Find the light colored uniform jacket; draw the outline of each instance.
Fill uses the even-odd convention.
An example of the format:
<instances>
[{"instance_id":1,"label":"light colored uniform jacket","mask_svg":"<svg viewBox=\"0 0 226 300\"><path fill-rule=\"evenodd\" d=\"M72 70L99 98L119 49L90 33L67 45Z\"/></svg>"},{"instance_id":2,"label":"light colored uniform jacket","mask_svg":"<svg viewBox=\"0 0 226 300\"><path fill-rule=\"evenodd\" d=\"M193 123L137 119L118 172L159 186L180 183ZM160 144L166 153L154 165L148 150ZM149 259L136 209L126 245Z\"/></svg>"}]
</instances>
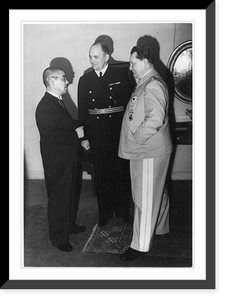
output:
<instances>
[{"instance_id":1,"label":"light colored uniform jacket","mask_svg":"<svg viewBox=\"0 0 226 300\"><path fill-rule=\"evenodd\" d=\"M145 75L139 82L135 90L132 94L124 115L121 131L119 149L119 157L133 160L157 157L171 153L173 148L170 133L168 115L168 104L169 99L167 86L155 69L153 69Z\"/></svg>"}]
</instances>

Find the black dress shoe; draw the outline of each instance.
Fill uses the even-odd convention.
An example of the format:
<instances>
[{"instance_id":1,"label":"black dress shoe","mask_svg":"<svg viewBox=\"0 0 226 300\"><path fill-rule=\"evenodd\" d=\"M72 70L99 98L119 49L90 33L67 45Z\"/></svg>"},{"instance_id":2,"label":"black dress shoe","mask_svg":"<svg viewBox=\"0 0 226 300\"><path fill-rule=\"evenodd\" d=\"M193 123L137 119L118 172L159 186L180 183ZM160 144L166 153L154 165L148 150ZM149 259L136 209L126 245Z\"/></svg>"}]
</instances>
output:
<instances>
[{"instance_id":1,"label":"black dress shoe","mask_svg":"<svg viewBox=\"0 0 226 300\"><path fill-rule=\"evenodd\" d=\"M120 255L120 260L127 261L132 261L138 259L142 254L142 252L141 252L129 247L124 253Z\"/></svg>"},{"instance_id":2,"label":"black dress shoe","mask_svg":"<svg viewBox=\"0 0 226 300\"><path fill-rule=\"evenodd\" d=\"M84 232L86 230L86 226L78 226L77 224L73 224L73 225L69 227L69 233L71 234L75 234Z\"/></svg>"},{"instance_id":3,"label":"black dress shoe","mask_svg":"<svg viewBox=\"0 0 226 300\"><path fill-rule=\"evenodd\" d=\"M73 250L73 246L69 243L65 243L65 244L57 246L57 247L60 251L69 252Z\"/></svg>"},{"instance_id":4,"label":"black dress shoe","mask_svg":"<svg viewBox=\"0 0 226 300\"><path fill-rule=\"evenodd\" d=\"M101 217L98 221L98 225L99 227L103 227L107 225L109 220L110 219L101 219Z\"/></svg>"}]
</instances>

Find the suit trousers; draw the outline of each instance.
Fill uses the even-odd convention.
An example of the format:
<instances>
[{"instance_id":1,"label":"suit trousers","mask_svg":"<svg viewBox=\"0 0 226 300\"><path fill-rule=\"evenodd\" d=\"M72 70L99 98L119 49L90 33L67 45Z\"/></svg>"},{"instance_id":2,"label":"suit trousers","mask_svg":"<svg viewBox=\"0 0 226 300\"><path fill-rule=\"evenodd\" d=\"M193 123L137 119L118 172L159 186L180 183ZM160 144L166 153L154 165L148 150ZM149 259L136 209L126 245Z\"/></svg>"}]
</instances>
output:
<instances>
[{"instance_id":1,"label":"suit trousers","mask_svg":"<svg viewBox=\"0 0 226 300\"><path fill-rule=\"evenodd\" d=\"M134 203L134 214L133 235L131 244L131 248L143 252L147 252L150 250L153 240L155 234L165 234L169 232L169 196L165 185L167 172L170 158L170 154L167 155L153 158L136 160L130 160L130 166L132 189L132 195Z\"/></svg>"},{"instance_id":2,"label":"suit trousers","mask_svg":"<svg viewBox=\"0 0 226 300\"><path fill-rule=\"evenodd\" d=\"M58 183L55 187L49 198L48 203L47 210L48 214L49 232L50 238L52 245L56 247L69 242L69 231L75 223L77 215L79 204L81 190L82 184L82 167L81 163L76 161L72 159L67 167L63 173L61 178Z\"/></svg>"},{"instance_id":3,"label":"suit trousers","mask_svg":"<svg viewBox=\"0 0 226 300\"><path fill-rule=\"evenodd\" d=\"M100 219L108 219L114 216L121 217L127 217L129 214L131 195L130 170L129 172L129 161L118 157L118 144L116 143L114 144L107 144L93 145L92 149L94 166L95 177L96 191L99 211L99 215Z\"/></svg>"}]
</instances>

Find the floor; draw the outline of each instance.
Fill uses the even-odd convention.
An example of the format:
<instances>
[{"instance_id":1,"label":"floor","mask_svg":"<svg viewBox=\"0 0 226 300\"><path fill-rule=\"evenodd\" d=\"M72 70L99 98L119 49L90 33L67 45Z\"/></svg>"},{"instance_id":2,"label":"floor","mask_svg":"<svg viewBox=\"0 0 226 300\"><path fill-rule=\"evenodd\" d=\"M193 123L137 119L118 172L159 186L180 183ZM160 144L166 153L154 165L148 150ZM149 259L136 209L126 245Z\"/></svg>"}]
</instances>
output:
<instances>
[{"instance_id":1,"label":"floor","mask_svg":"<svg viewBox=\"0 0 226 300\"><path fill-rule=\"evenodd\" d=\"M46 210L47 206L46 190L44 180L26 180L24 186L25 195L24 216L24 266L27 267L192 267L192 259L186 258L179 259L175 258L168 258L144 256L133 262L126 262L119 260L119 256L114 254L101 254L83 253L82 251L98 219L97 199L93 196L91 180L83 180L83 185L78 216L78 225L86 225L87 229L84 233L70 236L70 242L73 246L73 251L68 253L60 251L51 245L48 234L48 226ZM172 181L170 202L171 204L171 224L173 224L173 232L183 240L186 239L191 241L192 233L192 181Z\"/></svg>"}]
</instances>

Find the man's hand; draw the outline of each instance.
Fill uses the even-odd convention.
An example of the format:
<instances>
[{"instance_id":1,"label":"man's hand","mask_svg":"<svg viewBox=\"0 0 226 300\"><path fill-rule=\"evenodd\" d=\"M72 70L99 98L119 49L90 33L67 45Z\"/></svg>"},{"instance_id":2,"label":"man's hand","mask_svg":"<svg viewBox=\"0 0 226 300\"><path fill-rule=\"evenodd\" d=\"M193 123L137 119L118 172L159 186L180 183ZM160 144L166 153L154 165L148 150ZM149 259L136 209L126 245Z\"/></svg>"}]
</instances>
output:
<instances>
[{"instance_id":1,"label":"man's hand","mask_svg":"<svg viewBox=\"0 0 226 300\"><path fill-rule=\"evenodd\" d=\"M79 127L74 131L76 131L79 138L83 138L84 136L84 131L83 127L85 126L81 126Z\"/></svg>"},{"instance_id":2,"label":"man's hand","mask_svg":"<svg viewBox=\"0 0 226 300\"><path fill-rule=\"evenodd\" d=\"M81 141L81 143L82 147L86 150L89 150L90 148L89 141L87 140L83 140L85 141Z\"/></svg>"}]
</instances>

